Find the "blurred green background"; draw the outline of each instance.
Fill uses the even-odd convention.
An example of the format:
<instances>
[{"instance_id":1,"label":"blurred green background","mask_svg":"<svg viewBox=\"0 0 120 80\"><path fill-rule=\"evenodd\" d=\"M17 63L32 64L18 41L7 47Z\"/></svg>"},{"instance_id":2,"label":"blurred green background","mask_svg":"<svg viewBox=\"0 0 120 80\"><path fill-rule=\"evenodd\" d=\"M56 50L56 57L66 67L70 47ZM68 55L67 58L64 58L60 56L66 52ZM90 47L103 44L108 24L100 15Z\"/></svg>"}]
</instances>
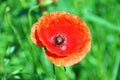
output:
<instances>
[{"instance_id":1,"label":"blurred green background","mask_svg":"<svg viewBox=\"0 0 120 80\"><path fill-rule=\"evenodd\" d=\"M38 19L40 17L44 14L56 11L65 11L76 15L83 19L86 23L90 29L92 37L92 46L91 50L87 56L80 62L77 64L70 67L67 67L67 71L65 72L63 67L55 67L56 73L56 80L120 80L120 0L59 0L55 3L51 0L44 0L40 3L35 0L0 0L0 80L55 80L52 63L47 59L44 53L44 49L39 47L32 43L31 39L30 38L30 31L33 23L35 23Z\"/></svg>"}]
</instances>

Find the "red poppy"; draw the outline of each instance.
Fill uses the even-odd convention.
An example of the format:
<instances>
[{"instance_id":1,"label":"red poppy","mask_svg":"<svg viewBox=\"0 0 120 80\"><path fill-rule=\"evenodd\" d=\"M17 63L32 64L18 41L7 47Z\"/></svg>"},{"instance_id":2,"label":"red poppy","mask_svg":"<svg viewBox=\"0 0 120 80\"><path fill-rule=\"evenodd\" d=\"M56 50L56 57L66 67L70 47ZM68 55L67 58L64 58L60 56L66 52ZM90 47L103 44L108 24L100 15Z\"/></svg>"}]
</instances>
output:
<instances>
[{"instance_id":1,"label":"red poppy","mask_svg":"<svg viewBox=\"0 0 120 80\"><path fill-rule=\"evenodd\" d=\"M53 12L49 14L47 14L43 16L34 24L32 29L31 32L31 38L34 43L38 45L46 48L46 55L50 61L54 64L58 66L70 66L77 63L84 58L86 54L87 54L91 47L90 36L90 32L88 28L84 22L79 18L76 16L75 15L64 12Z\"/></svg>"}]
</instances>

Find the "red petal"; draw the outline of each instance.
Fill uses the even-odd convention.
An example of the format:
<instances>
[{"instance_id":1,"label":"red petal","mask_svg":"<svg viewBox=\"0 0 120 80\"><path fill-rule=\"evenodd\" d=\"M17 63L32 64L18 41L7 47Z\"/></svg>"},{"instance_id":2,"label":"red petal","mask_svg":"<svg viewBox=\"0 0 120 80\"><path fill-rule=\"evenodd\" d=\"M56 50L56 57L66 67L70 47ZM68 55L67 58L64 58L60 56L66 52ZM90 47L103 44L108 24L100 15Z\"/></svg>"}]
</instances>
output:
<instances>
[{"instance_id":1,"label":"red petal","mask_svg":"<svg viewBox=\"0 0 120 80\"><path fill-rule=\"evenodd\" d=\"M90 50L91 44L89 41L84 48L80 51L75 52L77 53L70 54L72 55L62 57L51 54L49 51L46 51L46 54L49 60L54 64L58 66L70 66L77 63L83 59L88 51Z\"/></svg>"},{"instance_id":2,"label":"red petal","mask_svg":"<svg viewBox=\"0 0 120 80\"><path fill-rule=\"evenodd\" d=\"M31 32L30 36L33 42L39 46L44 47L44 46L40 40L38 34L37 35L38 30L37 32L37 26L39 26L39 24L37 23L35 23L32 28L31 31Z\"/></svg>"}]
</instances>

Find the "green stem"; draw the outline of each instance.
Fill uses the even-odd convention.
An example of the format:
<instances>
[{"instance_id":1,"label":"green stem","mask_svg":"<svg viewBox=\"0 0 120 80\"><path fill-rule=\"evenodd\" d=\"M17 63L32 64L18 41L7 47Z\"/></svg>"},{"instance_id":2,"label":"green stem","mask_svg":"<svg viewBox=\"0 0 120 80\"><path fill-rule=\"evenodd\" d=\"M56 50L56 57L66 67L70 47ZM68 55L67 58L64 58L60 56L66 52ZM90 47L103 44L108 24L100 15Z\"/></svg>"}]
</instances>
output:
<instances>
[{"instance_id":1,"label":"green stem","mask_svg":"<svg viewBox=\"0 0 120 80\"><path fill-rule=\"evenodd\" d=\"M65 73L66 71L66 67L64 67Z\"/></svg>"},{"instance_id":2,"label":"green stem","mask_svg":"<svg viewBox=\"0 0 120 80\"><path fill-rule=\"evenodd\" d=\"M29 25L31 28L32 24L32 19L31 15L32 11L40 7L40 4L39 4L37 5L36 5L33 7L29 9L28 14Z\"/></svg>"},{"instance_id":3,"label":"green stem","mask_svg":"<svg viewBox=\"0 0 120 80\"><path fill-rule=\"evenodd\" d=\"M11 23L10 17L9 19L8 13L5 17L6 20L9 25L15 34L18 41L21 47L23 48L22 41L20 37L17 35L19 35L16 29L15 30L15 26Z\"/></svg>"},{"instance_id":4,"label":"green stem","mask_svg":"<svg viewBox=\"0 0 120 80\"><path fill-rule=\"evenodd\" d=\"M118 73L118 71L120 64L120 53L118 53L117 57L116 55L116 60L114 66L112 76L111 80L116 80L117 75L120 75L116 73Z\"/></svg>"}]
</instances>

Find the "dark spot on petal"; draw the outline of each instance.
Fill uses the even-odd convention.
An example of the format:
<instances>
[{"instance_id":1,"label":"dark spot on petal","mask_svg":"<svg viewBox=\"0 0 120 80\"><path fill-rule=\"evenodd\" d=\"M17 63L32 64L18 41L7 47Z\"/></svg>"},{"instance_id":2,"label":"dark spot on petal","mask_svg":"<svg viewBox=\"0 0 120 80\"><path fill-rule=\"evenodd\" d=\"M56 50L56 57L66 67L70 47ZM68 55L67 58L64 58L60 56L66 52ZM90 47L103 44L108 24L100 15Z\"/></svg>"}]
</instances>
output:
<instances>
[{"instance_id":1,"label":"dark spot on petal","mask_svg":"<svg viewBox=\"0 0 120 80\"><path fill-rule=\"evenodd\" d=\"M52 41L54 46L60 46L60 47L66 44L66 37L62 34L55 34L57 35L53 36Z\"/></svg>"}]
</instances>

